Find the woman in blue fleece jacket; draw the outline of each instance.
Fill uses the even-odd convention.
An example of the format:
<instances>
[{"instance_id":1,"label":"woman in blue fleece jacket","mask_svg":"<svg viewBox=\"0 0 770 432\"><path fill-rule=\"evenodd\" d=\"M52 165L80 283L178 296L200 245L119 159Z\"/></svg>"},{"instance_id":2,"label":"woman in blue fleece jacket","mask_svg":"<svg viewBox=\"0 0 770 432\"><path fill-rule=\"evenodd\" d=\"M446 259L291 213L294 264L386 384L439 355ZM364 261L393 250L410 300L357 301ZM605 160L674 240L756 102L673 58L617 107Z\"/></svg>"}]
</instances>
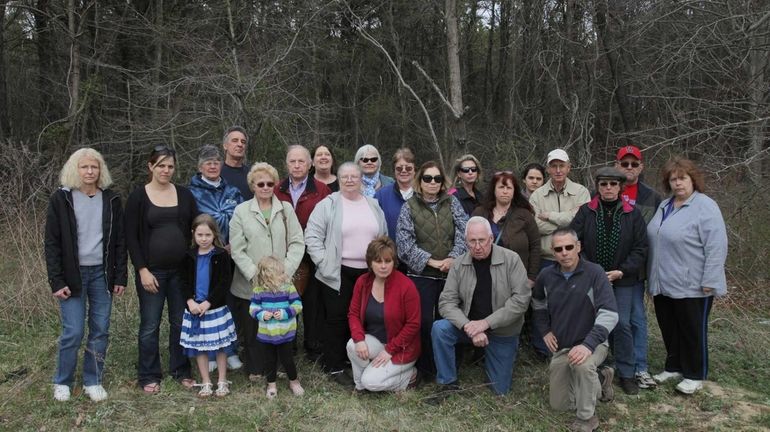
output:
<instances>
[{"instance_id":1,"label":"woman in blue fleece jacket","mask_svg":"<svg viewBox=\"0 0 770 432\"><path fill-rule=\"evenodd\" d=\"M675 388L682 393L691 394L701 389L708 372L708 348L707 343L708 319L714 297L726 294L725 264L727 252L726 228L718 205L702 192L704 187L703 175L691 160L677 158L666 163L661 172L662 188L672 196L661 203L647 228L650 251L648 263L648 288L653 296L657 320L661 330L667 354L664 371L653 378L659 382L684 378Z\"/></svg>"}]
</instances>

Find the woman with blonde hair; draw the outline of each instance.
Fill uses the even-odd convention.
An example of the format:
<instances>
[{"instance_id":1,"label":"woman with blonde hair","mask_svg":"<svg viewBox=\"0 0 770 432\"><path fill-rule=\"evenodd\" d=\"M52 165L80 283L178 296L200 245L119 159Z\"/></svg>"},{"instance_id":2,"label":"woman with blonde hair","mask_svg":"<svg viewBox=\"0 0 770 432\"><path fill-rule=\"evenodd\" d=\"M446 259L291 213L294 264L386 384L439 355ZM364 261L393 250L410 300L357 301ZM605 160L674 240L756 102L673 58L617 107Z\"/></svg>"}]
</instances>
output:
<instances>
[{"instance_id":1,"label":"woman with blonde hair","mask_svg":"<svg viewBox=\"0 0 770 432\"><path fill-rule=\"evenodd\" d=\"M108 395L102 384L104 365L108 343L110 318L113 294L122 295L127 283L127 262L123 226L123 210L120 197L108 188L113 181L101 153L90 148L82 148L73 153L63 167L60 177L61 187L50 196L45 227L45 254L49 284L53 294L59 303L62 327L54 385L54 398L58 401L69 401L77 365L77 355L85 330L86 317L88 324L88 339L84 354L83 371L84 391L94 402L106 399Z\"/></svg>"},{"instance_id":2,"label":"woman with blonde hair","mask_svg":"<svg viewBox=\"0 0 770 432\"><path fill-rule=\"evenodd\" d=\"M481 177L481 165L478 159L472 154L466 154L461 156L455 161L454 170L454 181L457 186L448 192L455 196L462 206L467 216L470 216L473 212L481 203L482 196L478 188Z\"/></svg>"},{"instance_id":3,"label":"woman with blonde hair","mask_svg":"<svg viewBox=\"0 0 770 432\"><path fill-rule=\"evenodd\" d=\"M245 371L251 381L258 379L263 373L257 341L258 324L249 313L249 307L256 282L255 278L260 260L265 256L272 255L283 260L286 274L293 276L304 254L304 244L302 228L290 202L282 202L274 195L274 188L279 179L277 170L268 163L258 162L252 166L247 176L249 187L255 193L253 198L238 205L235 210L230 225L230 242L232 257L237 267L231 288L232 300L232 310L238 333L238 339L244 348L243 356Z\"/></svg>"}]
</instances>

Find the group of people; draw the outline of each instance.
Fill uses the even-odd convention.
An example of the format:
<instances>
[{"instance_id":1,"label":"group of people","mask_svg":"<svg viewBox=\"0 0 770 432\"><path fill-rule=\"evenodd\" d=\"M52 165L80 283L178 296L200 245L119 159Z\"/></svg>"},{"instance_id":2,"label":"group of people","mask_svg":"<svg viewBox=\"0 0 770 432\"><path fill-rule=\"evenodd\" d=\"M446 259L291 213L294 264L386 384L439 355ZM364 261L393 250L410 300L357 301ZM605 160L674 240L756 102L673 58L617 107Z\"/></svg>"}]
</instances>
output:
<instances>
[{"instance_id":1,"label":"group of people","mask_svg":"<svg viewBox=\"0 0 770 432\"><path fill-rule=\"evenodd\" d=\"M520 342L530 343L543 359L549 359L551 406L576 411L575 430L593 430L599 424L594 412L596 400L611 400L615 371L626 394L679 377L678 391L690 394L700 389L708 371L707 320L714 296L725 294L726 233L719 207L703 193L703 175L689 159L673 159L662 168L661 187L670 197L664 200L639 179L644 166L641 151L632 145L620 148L614 165L595 172L595 195L569 178L570 158L562 148L549 152L545 166L528 164L519 176L504 170L490 174L483 189L481 162L471 154L456 159L451 180L440 164L430 160L418 166L410 148L397 149L391 160L394 178L382 173L383 159L375 146L363 145L352 160L338 165L330 147L289 146L284 180L269 163L246 164L248 134L238 126L226 130L221 148L208 145L199 150L198 170L187 187L173 183L177 153L163 144L154 148L147 161L148 182L132 191L123 210L120 197L109 189L112 180L102 155L90 148L75 151L61 170L61 187L51 196L46 223L45 252L50 286L60 305L62 332L54 384L54 399L69 400L79 348L88 321L88 338L83 367L84 392L95 401L108 397L102 383L112 296L122 294L127 284L127 257L132 258L140 307L137 372L140 389L149 394L159 393L162 378L159 339L162 310L168 304L169 338L169 374L187 388L198 387L199 397L228 395L227 369L243 369L251 382L266 378L266 397L277 396L277 365L284 367L292 394L303 395L294 358L299 315L303 322L303 350L309 360L318 362L333 381L357 391L399 391L434 379L439 387L428 402L439 403L459 390L457 344L472 345L482 355L488 386L497 395L509 392ZM664 372L653 377L648 373L645 289L652 295L667 354ZM199 368L200 381L193 380L191 357ZM217 368L216 389L209 376ZM521 336L525 326L530 340Z\"/></svg>"}]
</instances>

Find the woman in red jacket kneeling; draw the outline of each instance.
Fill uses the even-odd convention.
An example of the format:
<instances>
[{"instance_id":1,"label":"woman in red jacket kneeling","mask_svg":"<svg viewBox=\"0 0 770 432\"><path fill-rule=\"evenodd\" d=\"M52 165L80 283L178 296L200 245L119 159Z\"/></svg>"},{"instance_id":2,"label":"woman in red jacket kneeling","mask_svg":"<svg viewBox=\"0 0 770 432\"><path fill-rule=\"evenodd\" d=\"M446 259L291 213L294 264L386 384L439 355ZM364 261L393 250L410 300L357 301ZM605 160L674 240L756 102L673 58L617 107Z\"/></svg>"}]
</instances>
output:
<instances>
[{"instance_id":1,"label":"woman in red jacket kneeling","mask_svg":"<svg viewBox=\"0 0 770 432\"><path fill-rule=\"evenodd\" d=\"M407 276L397 270L397 257L395 243L388 236L379 236L368 245L366 259L369 271L357 280L349 309L348 320L352 338L347 343L347 353L351 363L356 391L401 391L416 383L417 375L415 363L420 353L420 299L414 284Z\"/></svg>"}]
</instances>

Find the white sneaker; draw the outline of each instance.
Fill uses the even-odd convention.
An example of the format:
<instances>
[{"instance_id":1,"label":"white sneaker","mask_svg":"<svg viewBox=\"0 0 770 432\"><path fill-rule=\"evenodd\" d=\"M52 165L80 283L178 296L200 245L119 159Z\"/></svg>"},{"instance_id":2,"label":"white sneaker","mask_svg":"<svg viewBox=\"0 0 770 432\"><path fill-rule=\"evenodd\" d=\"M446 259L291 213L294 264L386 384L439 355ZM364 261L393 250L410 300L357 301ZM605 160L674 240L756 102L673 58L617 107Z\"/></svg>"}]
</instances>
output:
<instances>
[{"instance_id":1,"label":"white sneaker","mask_svg":"<svg viewBox=\"0 0 770 432\"><path fill-rule=\"evenodd\" d=\"M71 395L69 386L65 385L54 384L54 394L53 396L55 400L62 402L69 400Z\"/></svg>"},{"instance_id":2,"label":"white sneaker","mask_svg":"<svg viewBox=\"0 0 770 432\"><path fill-rule=\"evenodd\" d=\"M216 370L217 369L217 365L216 361L210 361L209 360L208 365L209 372L212 372Z\"/></svg>"},{"instance_id":3,"label":"white sneaker","mask_svg":"<svg viewBox=\"0 0 770 432\"><path fill-rule=\"evenodd\" d=\"M673 372L665 371L664 369L664 371L660 373L653 376L653 378L656 382L661 383L665 382L672 379L677 379L682 378L682 374L678 372Z\"/></svg>"},{"instance_id":4,"label":"white sneaker","mask_svg":"<svg viewBox=\"0 0 770 432\"><path fill-rule=\"evenodd\" d=\"M676 386L676 390L684 394L690 395L703 388L703 381L697 380L684 379Z\"/></svg>"},{"instance_id":5,"label":"white sneaker","mask_svg":"<svg viewBox=\"0 0 770 432\"><path fill-rule=\"evenodd\" d=\"M241 368L242 368L243 364L240 360L237 355L232 355L227 358L227 365L229 370L237 370Z\"/></svg>"},{"instance_id":6,"label":"white sneaker","mask_svg":"<svg viewBox=\"0 0 770 432\"><path fill-rule=\"evenodd\" d=\"M93 385L91 386L84 386L84 393L89 396L91 400L95 402L99 402L107 399L108 395L105 389L100 385Z\"/></svg>"},{"instance_id":7,"label":"white sneaker","mask_svg":"<svg viewBox=\"0 0 770 432\"><path fill-rule=\"evenodd\" d=\"M653 388L657 386L656 382L650 374L646 370L641 372L636 372L635 376L638 387L644 389Z\"/></svg>"}]
</instances>

